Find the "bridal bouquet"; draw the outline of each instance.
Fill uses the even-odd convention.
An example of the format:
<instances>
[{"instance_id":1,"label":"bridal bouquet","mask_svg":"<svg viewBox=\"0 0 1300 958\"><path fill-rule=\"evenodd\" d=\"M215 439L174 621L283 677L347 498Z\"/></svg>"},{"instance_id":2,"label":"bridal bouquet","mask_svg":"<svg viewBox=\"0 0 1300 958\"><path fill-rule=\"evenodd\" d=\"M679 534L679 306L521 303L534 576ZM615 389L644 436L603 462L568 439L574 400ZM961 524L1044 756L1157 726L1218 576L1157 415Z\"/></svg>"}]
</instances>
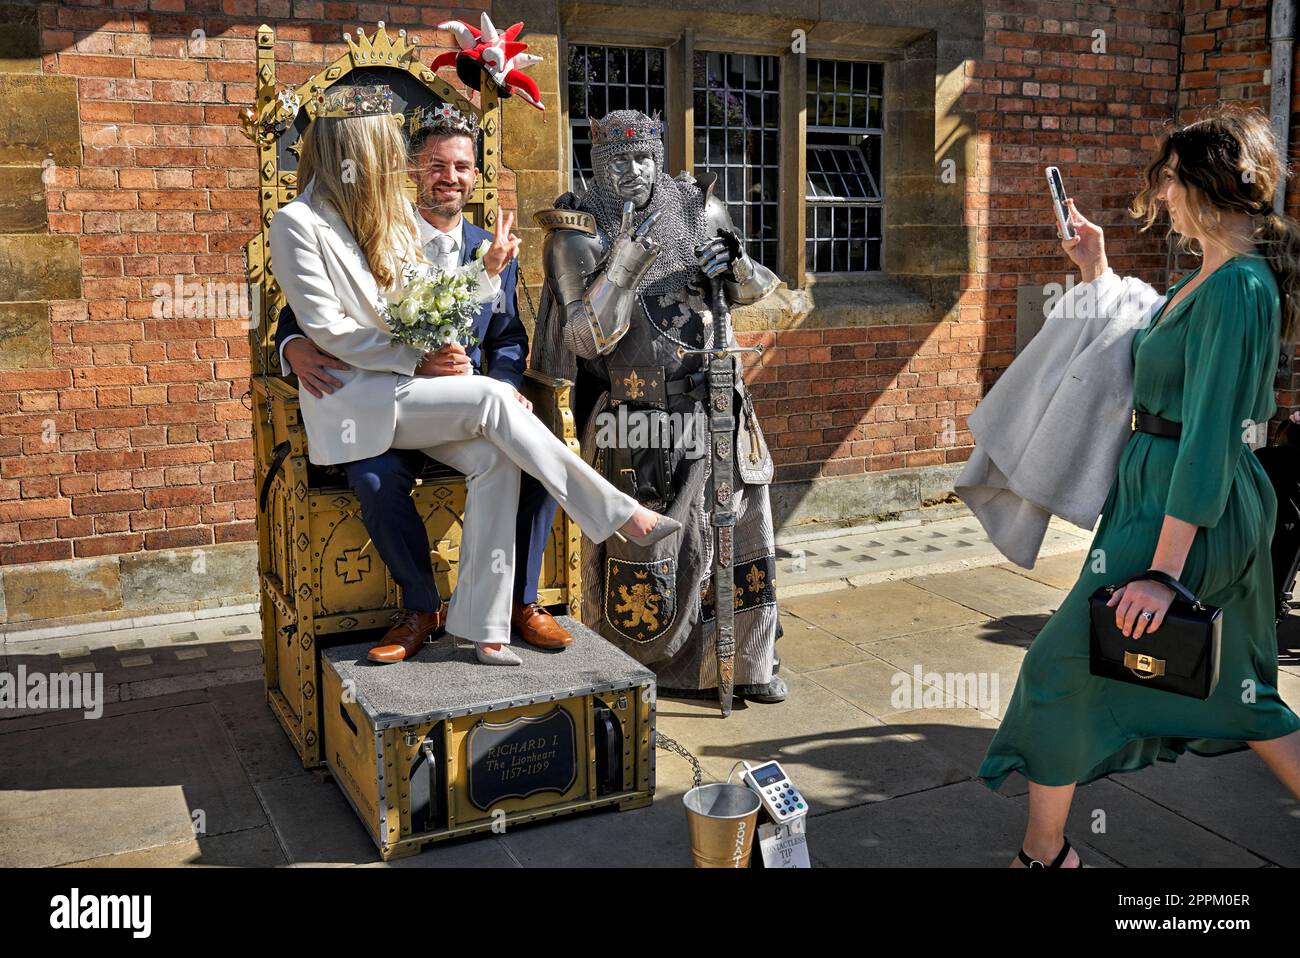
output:
<instances>
[{"instance_id":1,"label":"bridal bouquet","mask_svg":"<svg viewBox=\"0 0 1300 958\"><path fill-rule=\"evenodd\" d=\"M468 349L479 341L473 334L475 319L481 306L477 264L464 271L458 270L444 272L429 264L408 264L403 269L399 287L380 304L380 311L396 340L426 352L457 342Z\"/></svg>"}]
</instances>

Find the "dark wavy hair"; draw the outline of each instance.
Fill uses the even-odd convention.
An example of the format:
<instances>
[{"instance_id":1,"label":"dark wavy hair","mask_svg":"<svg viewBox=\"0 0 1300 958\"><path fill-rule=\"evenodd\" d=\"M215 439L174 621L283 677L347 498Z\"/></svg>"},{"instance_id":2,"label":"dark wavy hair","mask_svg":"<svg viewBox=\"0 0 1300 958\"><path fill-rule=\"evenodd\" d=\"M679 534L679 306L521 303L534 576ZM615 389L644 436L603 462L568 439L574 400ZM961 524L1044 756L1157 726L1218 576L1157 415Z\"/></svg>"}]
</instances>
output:
<instances>
[{"instance_id":1,"label":"dark wavy hair","mask_svg":"<svg viewBox=\"0 0 1300 958\"><path fill-rule=\"evenodd\" d=\"M1257 108L1225 104L1167 135L1145 172L1145 184L1132 203L1129 214L1143 221L1143 231L1154 224L1162 205L1157 198L1162 173L1174 155L1178 160L1171 171L1188 191L1188 216L1202 236L1213 237L1222 230L1218 223L1223 212L1247 213L1253 220L1255 249L1266 259L1274 273L1283 297L1282 339L1291 340L1300 321L1300 223L1273 210L1277 190L1284 190L1288 172L1266 115Z\"/></svg>"}]
</instances>

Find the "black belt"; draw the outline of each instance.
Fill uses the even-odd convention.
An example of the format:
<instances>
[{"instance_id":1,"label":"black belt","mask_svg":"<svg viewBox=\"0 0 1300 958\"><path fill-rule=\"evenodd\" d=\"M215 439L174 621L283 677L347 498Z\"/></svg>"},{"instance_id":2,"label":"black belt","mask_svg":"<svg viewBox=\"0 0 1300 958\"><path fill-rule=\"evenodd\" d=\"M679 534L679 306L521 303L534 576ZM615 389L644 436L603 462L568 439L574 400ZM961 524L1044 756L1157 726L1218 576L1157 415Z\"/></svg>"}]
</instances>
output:
<instances>
[{"instance_id":1,"label":"black belt","mask_svg":"<svg viewBox=\"0 0 1300 958\"><path fill-rule=\"evenodd\" d=\"M705 383L707 376L706 372L699 371L680 378L667 381L665 387L667 395L672 396L693 392Z\"/></svg>"},{"instance_id":2,"label":"black belt","mask_svg":"<svg viewBox=\"0 0 1300 958\"><path fill-rule=\"evenodd\" d=\"M1133 431L1146 433L1167 438L1178 438L1181 433L1182 424L1156 415L1139 411L1135 408L1132 413L1131 426Z\"/></svg>"}]
</instances>

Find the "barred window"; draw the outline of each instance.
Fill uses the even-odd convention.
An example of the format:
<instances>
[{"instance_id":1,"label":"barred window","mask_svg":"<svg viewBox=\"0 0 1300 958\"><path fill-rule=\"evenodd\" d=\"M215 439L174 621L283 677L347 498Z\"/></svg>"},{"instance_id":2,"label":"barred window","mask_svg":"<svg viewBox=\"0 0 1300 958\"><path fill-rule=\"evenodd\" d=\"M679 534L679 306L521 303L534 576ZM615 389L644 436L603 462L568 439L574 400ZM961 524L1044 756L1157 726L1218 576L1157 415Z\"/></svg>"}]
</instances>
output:
<instances>
[{"instance_id":1,"label":"barred window","mask_svg":"<svg viewBox=\"0 0 1300 958\"><path fill-rule=\"evenodd\" d=\"M715 195L726 202L733 223L744 236L748 253L769 268L777 268L778 246L778 184L780 147L779 62L775 56L697 51L694 63L694 101L695 173L714 172L718 177Z\"/></svg>"},{"instance_id":2,"label":"barred window","mask_svg":"<svg viewBox=\"0 0 1300 958\"><path fill-rule=\"evenodd\" d=\"M883 224L882 161L884 64L808 59L807 70L806 268L813 272L846 272L879 271L882 267Z\"/></svg>"},{"instance_id":3,"label":"barred window","mask_svg":"<svg viewBox=\"0 0 1300 958\"><path fill-rule=\"evenodd\" d=\"M634 109L649 114L665 111L664 51L660 49L599 45L571 44L568 49L568 90L571 169L570 188L575 190L585 188L592 178L590 118L600 119L613 110ZM672 131L665 131L665 150Z\"/></svg>"}]
</instances>

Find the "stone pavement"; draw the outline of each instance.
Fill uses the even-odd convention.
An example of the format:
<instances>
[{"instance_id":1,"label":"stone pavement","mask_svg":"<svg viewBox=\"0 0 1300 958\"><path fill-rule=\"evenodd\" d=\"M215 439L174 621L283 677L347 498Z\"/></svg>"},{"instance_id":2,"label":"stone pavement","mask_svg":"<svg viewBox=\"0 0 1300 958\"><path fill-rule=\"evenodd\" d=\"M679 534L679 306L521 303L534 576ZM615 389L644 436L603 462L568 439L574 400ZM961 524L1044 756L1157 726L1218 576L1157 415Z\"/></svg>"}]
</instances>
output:
<instances>
[{"instance_id":1,"label":"stone pavement","mask_svg":"<svg viewBox=\"0 0 1300 958\"><path fill-rule=\"evenodd\" d=\"M709 703L658 700L658 728L698 756L708 781L724 781L736 760L780 759L810 801L809 844L816 864L831 866L1005 866L1018 846L1025 814L1024 780L1014 778L996 795L973 777L1011 692L1023 652L1072 584L1085 556L1086 532L1062 530L1073 550L1042 558L1031 571L999 561L982 535L937 523L910 531L880 530L783 545L781 580L804 593L783 600L782 673L792 694L783 706L742 705L725 721ZM5 645L4 669L100 669L117 697L97 722L64 712L0 718L0 865L378 865L376 849L329 776L304 771L263 701L257 666L253 616L242 616L186 626L112 633L103 649L88 635ZM1210 759L1186 756L1177 762L1103 780L1080 790L1068 831L1091 866L1300 866L1300 808L1251 752ZM691 783L687 762L660 750L656 801L646 810L595 812L434 847L391 868L613 864L681 867L690 861L681 795ZM870 549L923 552L928 532L944 532L939 571L927 574L915 555L893 556L894 570L874 571L814 564L823 557L871 564ZM1300 618L1299 612L1283 628L1282 695L1300 704ZM972 674L972 681L945 688L944 673ZM194 839L194 817L203 819L204 838ZM826 588L804 588L819 575Z\"/></svg>"}]
</instances>

